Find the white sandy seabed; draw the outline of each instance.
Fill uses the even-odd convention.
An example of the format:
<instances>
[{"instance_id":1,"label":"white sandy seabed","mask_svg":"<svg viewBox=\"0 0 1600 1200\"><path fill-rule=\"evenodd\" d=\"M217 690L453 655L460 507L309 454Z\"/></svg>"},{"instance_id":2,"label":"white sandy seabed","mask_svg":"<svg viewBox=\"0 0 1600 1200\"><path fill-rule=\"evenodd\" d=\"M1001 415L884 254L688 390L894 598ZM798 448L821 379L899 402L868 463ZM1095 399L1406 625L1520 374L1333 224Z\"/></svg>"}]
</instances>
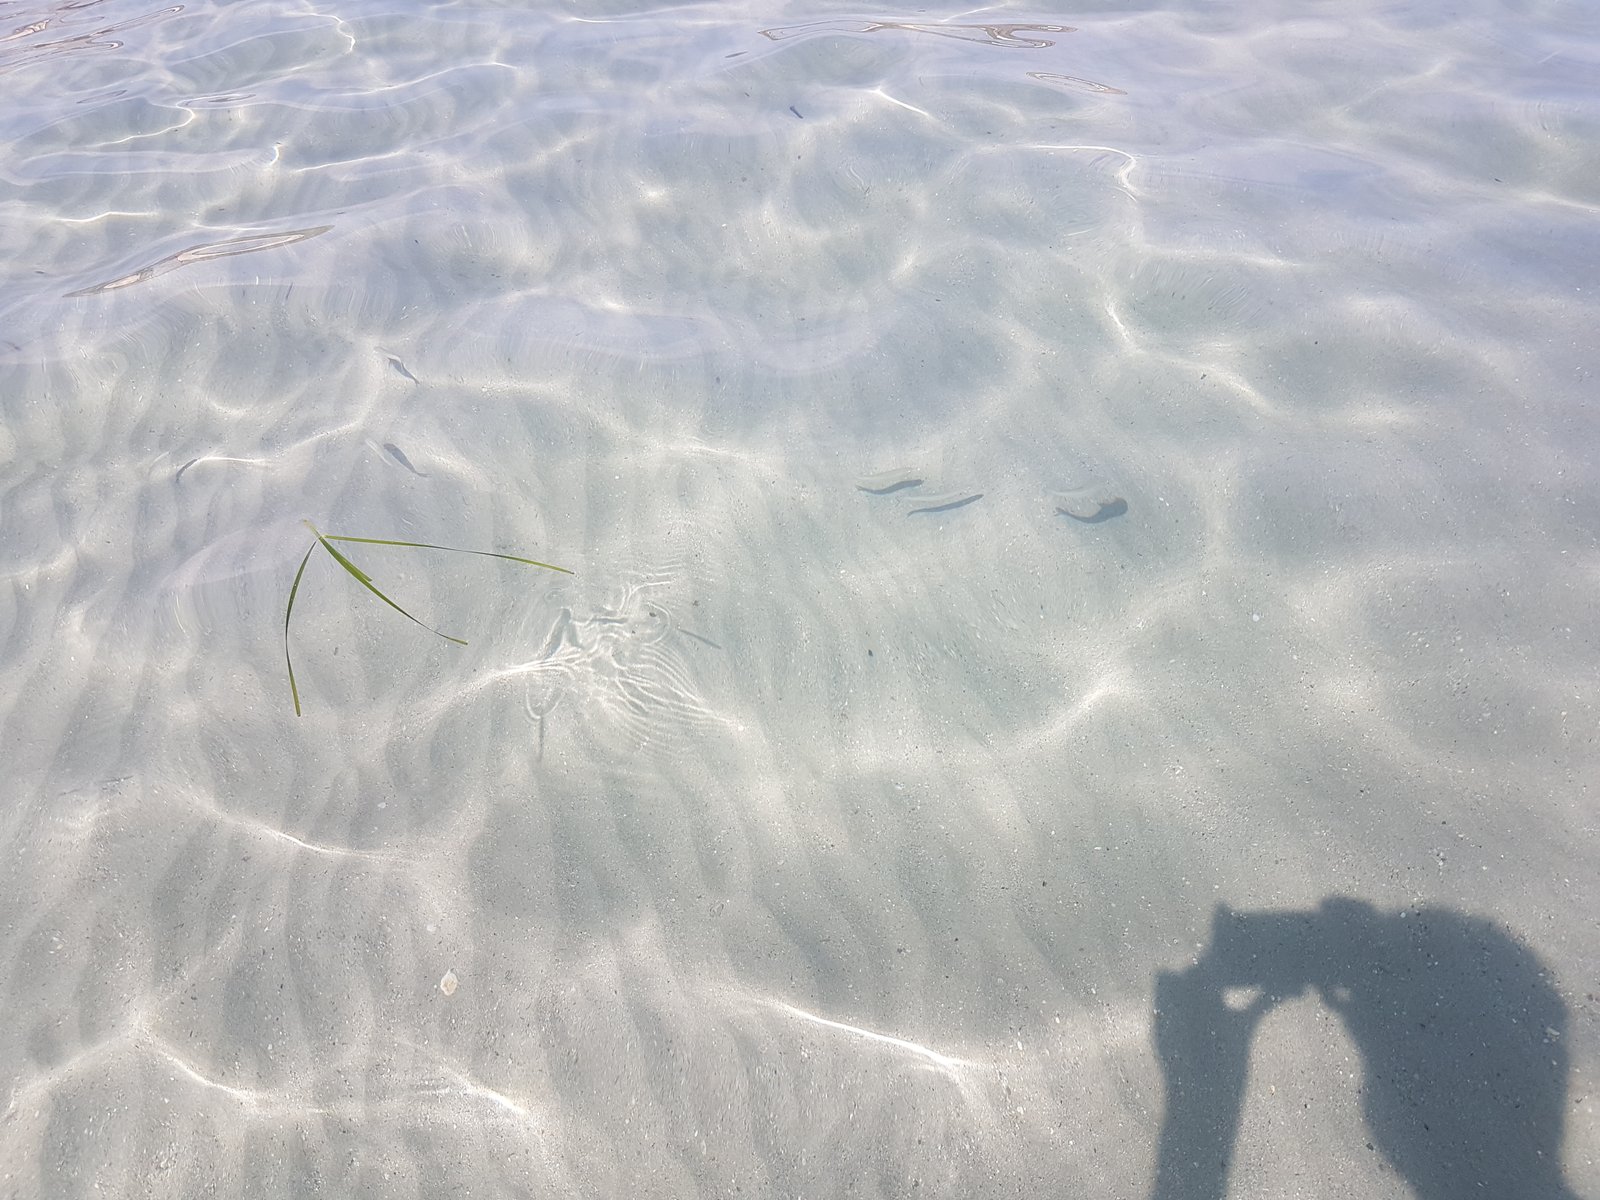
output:
<instances>
[{"instance_id":1,"label":"white sandy seabed","mask_svg":"<svg viewBox=\"0 0 1600 1200\"><path fill-rule=\"evenodd\" d=\"M1362 9L1325 20L1295 6L916 15L708 7L545 15L494 9L110 4L8 10L0 262L0 1197L369 1197L1444 1196L1480 1166L1396 1154L1388 1096L1438 1106L1428 1074L1391 1078L1362 1049L1399 1037L1391 952L1359 937L1330 951L1330 911L1424 932L1408 964L1475 981L1420 1024L1491 1012L1492 1055L1526 1056L1536 1124L1499 1130L1507 1159L1541 1146L1578 1195L1600 1195L1596 771L1600 486L1594 401L1600 175L1597 28L1578 6ZM1156 1188L1165 1093L1157 980L1181 971L1278 1002L1253 1029L1236 1137ZM574 573L433 551L342 545L388 596L465 647L408 624L318 550L305 570L290 632L304 715L295 717L285 668L284 605L310 531L522 554ZM1303 936L1224 954L1229 907L1244 938L1298 913Z\"/></svg>"}]
</instances>

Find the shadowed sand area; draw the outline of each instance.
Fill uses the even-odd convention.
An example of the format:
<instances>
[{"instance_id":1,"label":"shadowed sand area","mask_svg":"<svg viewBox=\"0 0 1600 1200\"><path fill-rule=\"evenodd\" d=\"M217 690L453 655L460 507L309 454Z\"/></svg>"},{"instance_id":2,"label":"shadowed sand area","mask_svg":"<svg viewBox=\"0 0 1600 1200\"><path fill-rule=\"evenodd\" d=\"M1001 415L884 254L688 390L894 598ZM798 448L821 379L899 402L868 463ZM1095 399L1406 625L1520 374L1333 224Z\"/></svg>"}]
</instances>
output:
<instances>
[{"instance_id":1,"label":"shadowed sand area","mask_svg":"<svg viewBox=\"0 0 1600 1200\"><path fill-rule=\"evenodd\" d=\"M296 1197L1459 1197L1515 1179L1531 1200L1600 1195L1596 772L1600 478L1595 373L1600 27L1574 6L1362 7L1334 18L1284 6L891 14L824 8L239 7L107 4L12 12L0 241L0 989L0 1197ZM574 571L371 545L350 554L385 594L465 647L410 625L320 552L308 564L292 619L300 719L284 671L284 611L309 519L326 532L517 554Z\"/></svg>"}]
</instances>

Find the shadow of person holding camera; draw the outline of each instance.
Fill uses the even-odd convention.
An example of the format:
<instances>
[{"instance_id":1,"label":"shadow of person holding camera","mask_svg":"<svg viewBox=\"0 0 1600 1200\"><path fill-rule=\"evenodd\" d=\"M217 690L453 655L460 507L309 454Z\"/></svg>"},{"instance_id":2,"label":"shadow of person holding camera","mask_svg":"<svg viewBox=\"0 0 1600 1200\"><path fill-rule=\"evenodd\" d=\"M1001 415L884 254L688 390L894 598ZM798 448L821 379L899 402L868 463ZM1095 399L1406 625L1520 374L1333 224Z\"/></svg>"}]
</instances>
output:
<instances>
[{"instance_id":1,"label":"shadow of person holding camera","mask_svg":"<svg viewBox=\"0 0 1600 1200\"><path fill-rule=\"evenodd\" d=\"M1166 1112L1159 1148L1154 1200L1222 1200L1243 1101L1251 1039L1260 1020L1278 1003L1312 990L1340 1016L1364 1063L1363 1113L1378 1147L1420 1200L1579 1200L1562 1178L1561 1153L1567 1075L1566 1008L1533 953L1491 923L1442 909L1388 915L1358 901L1333 897L1312 912L1238 913L1223 906L1214 915L1211 945L1187 971L1160 973L1155 990L1155 1038L1165 1078Z\"/></svg>"}]
</instances>

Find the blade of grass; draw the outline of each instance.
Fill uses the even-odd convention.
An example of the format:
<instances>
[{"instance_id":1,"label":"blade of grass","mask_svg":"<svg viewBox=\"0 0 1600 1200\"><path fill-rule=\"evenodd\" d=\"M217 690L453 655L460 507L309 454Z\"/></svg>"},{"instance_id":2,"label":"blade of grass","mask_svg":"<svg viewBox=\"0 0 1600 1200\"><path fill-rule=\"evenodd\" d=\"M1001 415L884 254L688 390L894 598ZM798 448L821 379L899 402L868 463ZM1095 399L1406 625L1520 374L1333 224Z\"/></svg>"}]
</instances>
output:
<instances>
[{"instance_id":1,"label":"blade of grass","mask_svg":"<svg viewBox=\"0 0 1600 1200\"><path fill-rule=\"evenodd\" d=\"M468 644L465 640L444 633L421 621L380 591L367 575L336 548L332 544L329 538L321 533L309 522L305 522L312 530L317 539L330 555L359 582L386 604L414 623L445 640L464 646Z\"/></svg>"},{"instance_id":2,"label":"blade of grass","mask_svg":"<svg viewBox=\"0 0 1600 1200\"><path fill-rule=\"evenodd\" d=\"M307 551L297 571L290 591L286 609L284 630L286 665L297 717L303 714L292 665L289 642L289 623L298 588L307 565L312 554L317 547L314 543Z\"/></svg>"},{"instance_id":3,"label":"blade of grass","mask_svg":"<svg viewBox=\"0 0 1600 1200\"><path fill-rule=\"evenodd\" d=\"M386 546L433 549L502 559L573 575L570 569L509 554L463 549L434 544L339 535L318 535L324 537L329 541L335 541Z\"/></svg>"},{"instance_id":4,"label":"blade of grass","mask_svg":"<svg viewBox=\"0 0 1600 1200\"><path fill-rule=\"evenodd\" d=\"M443 633L414 616L377 588L370 577L331 543L336 542L397 547L432 549L501 559L572 575L569 569L515 555L493 552L470 550L435 544L340 535L325 535L307 519L304 523L317 540L307 551L294 577L285 611L285 657L296 715L302 715L302 707L292 665L289 636L293 606L307 565L318 544L359 583L390 607L412 622L445 640L462 645L468 644L465 640Z\"/></svg>"}]
</instances>

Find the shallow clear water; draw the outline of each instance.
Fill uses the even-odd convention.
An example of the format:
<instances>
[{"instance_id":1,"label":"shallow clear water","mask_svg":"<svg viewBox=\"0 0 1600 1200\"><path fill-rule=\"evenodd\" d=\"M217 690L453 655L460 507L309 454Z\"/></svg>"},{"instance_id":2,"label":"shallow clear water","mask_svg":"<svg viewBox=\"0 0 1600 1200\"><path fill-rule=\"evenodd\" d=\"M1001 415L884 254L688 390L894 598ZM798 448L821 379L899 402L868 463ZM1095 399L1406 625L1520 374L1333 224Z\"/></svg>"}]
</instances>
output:
<instances>
[{"instance_id":1,"label":"shallow clear water","mask_svg":"<svg viewBox=\"0 0 1600 1200\"><path fill-rule=\"evenodd\" d=\"M828 6L146 5L0 6L0 830L0 1196L1415 1196L1600 1194L1597 771L1600 446L1600 16L1587 2L872 10ZM463 647L406 622L323 553L302 520L330 533L517 554L575 572L412 548L341 545L386 596ZM285 661L285 602L308 548L289 635L303 715L296 717Z\"/></svg>"}]
</instances>

